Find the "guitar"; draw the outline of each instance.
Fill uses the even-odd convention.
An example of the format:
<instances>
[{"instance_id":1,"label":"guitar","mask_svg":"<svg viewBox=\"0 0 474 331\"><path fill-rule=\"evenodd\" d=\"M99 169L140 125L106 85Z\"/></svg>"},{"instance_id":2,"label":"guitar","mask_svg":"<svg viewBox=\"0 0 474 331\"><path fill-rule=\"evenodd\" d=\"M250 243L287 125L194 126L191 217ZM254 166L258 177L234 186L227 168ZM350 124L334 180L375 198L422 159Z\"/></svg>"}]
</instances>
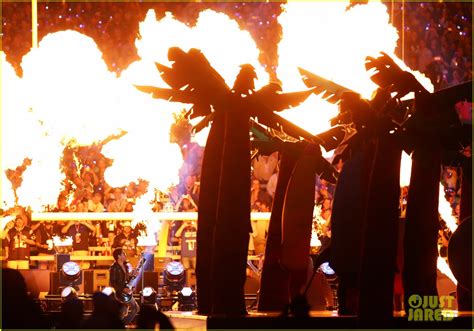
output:
<instances>
[{"instance_id":1,"label":"guitar","mask_svg":"<svg viewBox=\"0 0 474 331\"><path fill-rule=\"evenodd\" d=\"M123 290L119 297L119 301L123 303L128 303L132 300L133 296L133 287L134 289L138 280L137 276L141 273L141 269L144 265L146 261L146 259L142 257L139 262L137 268L136 268L133 276L129 279L124 288L125 290L126 288L130 289L129 293L125 293Z\"/></svg>"}]
</instances>

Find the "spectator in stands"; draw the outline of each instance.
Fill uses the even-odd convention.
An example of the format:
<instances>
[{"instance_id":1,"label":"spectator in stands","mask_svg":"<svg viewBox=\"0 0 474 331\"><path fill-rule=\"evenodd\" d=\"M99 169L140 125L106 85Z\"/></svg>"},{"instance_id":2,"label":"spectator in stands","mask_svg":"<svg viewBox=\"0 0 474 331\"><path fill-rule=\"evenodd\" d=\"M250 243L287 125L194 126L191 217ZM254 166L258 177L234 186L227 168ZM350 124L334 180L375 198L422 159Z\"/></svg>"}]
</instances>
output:
<instances>
[{"instance_id":1,"label":"spectator in stands","mask_svg":"<svg viewBox=\"0 0 474 331\"><path fill-rule=\"evenodd\" d=\"M89 237L95 235L96 228L94 226L90 221L74 221L69 223L62 229L62 233L66 234L72 238L73 242L73 248L72 256L85 256L89 255ZM81 262L81 269L88 269L90 265L88 262Z\"/></svg>"},{"instance_id":2,"label":"spectator in stands","mask_svg":"<svg viewBox=\"0 0 474 331\"><path fill-rule=\"evenodd\" d=\"M251 206L255 204L257 200L261 202L266 204L267 206L271 206L272 202L272 198L266 191L261 188L261 184L259 180L258 179L254 179L252 180L251 191Z\"/></svg>"},{"instance_id":3,"label":"spectator in stands","mask_svg":"<svg viewBox=\"0 0 474 331\"><path fill-rule=\"evenodd\" d=\"M94 192L96 193L93 193L92 199L89 199L87 205L88 211L91 212L104 212L104 207L101 201L102 201L102 193L98 192Z\"/></svg>"},{"instance_id":4,"label":"spectator in stands","mask_svg":"<svg viewBox=\"0 0 474 331\"><path fill-rule=\"evenodd\" d=\"M13 269L29 269L30 249L30 245L35 245L35 243L31 237L33 233L29 227L25 226L25 222L23 218L18 214L15 219L14 227L11 223L9 223L12 228L8 232L6 236L7 245L5 248L5 257L7 260L7 267Z\"/></svg>"},{"instance_id":5,"label":"spectator in stands","mask_svg":"<svg viewBox=\"0 0 474 331\"><path fill-rule=\"evenodd\" d=\"M267 239L269 221L263 220L252 220L251 223L252 231L250 239L252 243L253 247L253 253L256 255L263 254L265 251L266 237ZM269 212L269 208L266 203L257 201L255 208L259 209L252 209L252 212Z\"/></svg>"},{"instance_id":6,"label":"spectator in stands","mask_svg":"<svg viewBox=\"0 0 474 331\"><path fill-rule=\"evenodd\" d=\"M53 222L48 221L46 222L40 222L40 226L38 228L35 232L36 245L38 248L38 256L45 256L54 255L55 252L53 246L53 236L58 235L58 233L54 233ZM38 269L48 269L52 270L54 267L54 261L38 261Z\"/></svg>"},{"instance_id":7,"label":"spectator in stands","mask_svg":"<svg viewBox=\"0 0 474 331\"><path fill-rule=\"evenodd\" d=\"M332 199L328 198L324 198L322 202L322 212L324 212L326 210L331 210L332 206Z\"/></svg>"},{"instance_id":8,"label":"spectator in stands","mask_svg":"<svg viewBox=\"0 0 474 331\"><path fill-rule=\"evenodd\" d=\"M131 257L135 257L137 254L137 236L132 229L130 220L123 223L121 232L116 236L113 242L112 248L122 248L126 252L127 256Z\"/></svg>"},{"instance_id":9,"label":"spectator in stands","mask_svg":"<svg viewBox=\"0 0 474 331\"><path fill-rule=\"evenodd\" d=\"M178 200L177 205L177 211L180 212L195 212L199 209L198 208L195 202L191 196L186 194L186 195L181 196L180 200Z\"/></svg>"},{"instance_id":10,"label":"spectator in stands","mask_svg":"<svg viewBox=\"0 0 474 331\"><path fill-rule=\"evenodd\" d=\"M197 207L199 196L199 185L196 184L196 176L193 176L187 175L184 182L178 189L179 193L182 195L186 195L190 196L196 205Z\"/></svg>"},{"instance_id":11,"label":"spectator in stands","mask_svg":"<svg viewBox=\"0 0 474 331\"><path fill-rule=\"evenodd\" d=\"M334 185L333 185L322 179L320 179L320 184L317 189L318 189L319 194L318 195L318 199L317 203L319 204L323 202L325 198L326 199L332 200L334 192Z\"/></svg>"},{"instance_id":12,"label":"spectator in stands","mask_svg":"<svg viewBox=\"0 0 474 331\"><path fill-rule=\"evenodd\" d=\"M125 195L123 193L121 188L115 188L113 191L113 197L111 203L110 202L107 208L107 211L114 212L123 212L125 209L127 202Z\"/></svg>"},{"instance_id":13,"label":"spectator in stands","mask_svg":"<svg viewBox=\"0 0 474 331\"><path fill-rule=\"evenodd\" d=\"M186 281L188 286L191 286L191 280L194 276L196 265L196 246L197 230L196 223L191 221L187 221L182 223L178 230L176 232L175 237L180 238L181 244L181 259L182 263L186 270Z\"/></svg>"}]
</instances>

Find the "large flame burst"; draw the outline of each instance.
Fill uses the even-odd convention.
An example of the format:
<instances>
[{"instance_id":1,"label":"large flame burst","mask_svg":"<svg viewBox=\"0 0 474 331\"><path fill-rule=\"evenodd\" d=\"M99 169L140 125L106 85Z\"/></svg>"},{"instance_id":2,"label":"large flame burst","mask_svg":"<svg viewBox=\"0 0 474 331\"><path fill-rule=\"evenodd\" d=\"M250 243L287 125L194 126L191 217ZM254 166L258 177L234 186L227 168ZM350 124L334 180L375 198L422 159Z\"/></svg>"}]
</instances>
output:
<instances>
[{"instance_id":1,"label":"large flame burst","mask_svg":"<svg viewBox=\"0 0 474 331\"><path fill-rule=\"evenodd\" d=\"M22 62L23 78L18 78L2 52L2 169L15 169L27 157L33 161L24 173L21 186L18 190L18 204L31 207L35 211L42 211L46 205L55 205L65 176L60 167L63 150L74 142L77 146L96 144L110 136L126 130L126 135L103 146L101 153L114 162L105 172L105 180L113 187L124 186L139 179L148 180L150 189L165 190L176 181L182 159L178 145L169 143L169 130L173 120L172 114L190 106L152 99L134 88L133 84L143 85L166 86L157 73L154 62L167 63L167 50L174 45L186 50L192 47L201 49L210 62L231 87L242 63L250 63L256 68L258 76L257 88L268 83L268 75L258 61L259 52L248 32L240 30L236 22L225 15L207 10L201 13L195 27L191 28L177 21L169 14L158 22L152 10L140 25L140 37L135 41L141 61L133 62L119 77L108 71L94 40L75 31L62 31L45 36L37 48L25 55ZM383 51L393 56L398 36L395 29L390 25L386 7L379 2L347 9L349 1L325 3L289 3L279 19L284 33L279 48L280 59L277 73L285 91L305 89L296 68L303 67L355 90L368 98L375 88L364 68L364 57ZM329 128L328 119L335 115L337 108L323 101L315 95L299 107L285 112L284 116L313 133ZM2 207L10 207L16 204L10 183L2 170ZM201 137L195 137L203 143L206 133Z\"/></svg>"}]
</instances>

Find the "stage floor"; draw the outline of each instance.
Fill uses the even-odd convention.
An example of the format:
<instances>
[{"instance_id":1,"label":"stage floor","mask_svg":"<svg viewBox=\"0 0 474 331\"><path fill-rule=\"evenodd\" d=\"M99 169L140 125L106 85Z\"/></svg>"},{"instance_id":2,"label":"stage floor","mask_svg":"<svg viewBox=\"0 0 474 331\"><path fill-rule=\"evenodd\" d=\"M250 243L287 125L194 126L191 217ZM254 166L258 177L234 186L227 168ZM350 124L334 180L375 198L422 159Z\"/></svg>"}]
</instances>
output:
<instances>
[{"instance_id":1,"label":"stage floor","mask_svg":"<svg viewBox=\"0 0 474 331\"><path fill-rule=\"evenodd\" d=\"M460 329L473 330L473 312L455 312L455 317L452 321L430 322L410 322L400 314L396 314L393 321L387 325L381 325L377 322L361 325L354 316L338 316L336 311L312 311L309 318L285 317L278 313L249 312L249 315L242 317L214 316L205 316L190 312L169 311L165 313L170 319L176 329L193 330L222 329L351 329L364 328L423 329Z\"/></svg>"}]
</instances>

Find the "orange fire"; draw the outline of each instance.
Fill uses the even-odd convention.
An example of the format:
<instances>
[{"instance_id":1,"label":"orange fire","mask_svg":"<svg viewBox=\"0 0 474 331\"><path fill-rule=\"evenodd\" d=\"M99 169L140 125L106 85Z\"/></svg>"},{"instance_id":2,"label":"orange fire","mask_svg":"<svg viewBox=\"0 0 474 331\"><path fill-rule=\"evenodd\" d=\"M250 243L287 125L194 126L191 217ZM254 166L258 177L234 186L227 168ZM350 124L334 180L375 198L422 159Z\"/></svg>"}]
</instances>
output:
<instances>
[{"instance_id":1,"label":"orange fire","mask_svg":"<svg viewBox=\"0 0 474 331\"><path fill-rule=\"evenodd\" d=\"M166 53L171 46L178 46L186 50L192 47L201 49L212 65L231 87L241 64L250 63L255 67L258 75L256 89L268 83L268 75L258 61L259 51L248 32L240 30L237 23L224 14L206 10L201 13L196 26L192 28L176 20L169 14L158 22L153 11L149 11L145 19L140 25L140 37L135 40L140 60L133 63L118 76L108 71L101 53L92 39L75 31L62 31L47 35L40 42L38 48L25 55L22 64L24 77L18 78L2 52L2 141L2 170L14 168L26 157L32 158L32 165L25 171L22 184L18 192L19 204L30 207L35 211L42 211L45 205L55 205L65 176L60 170L59 164L64 145L73 140L79 145L91 144L123 130L127 132L125 136L104 146L101 153L115 162L105 173L105 179L112 187L123 186L140 178L150 181L149 190L165 190L177 181L182 159L178 146L169 142L169 129L173 119L172 114L190 106L158 100L136 90L134 84L166 87L154 65L155 61L169 66ZM279 18L283 28L283 38L279 46L280 64L277 72L285 91L306 89L297 70L299 66L353 89L368 98L375 87L364 67L364 57L384 51L392 56L396 46L397 32L389 23L387 8L380 3L356 6L346 11L347 1L326 3L287 3L285 12ZM338 109L313 95L301 106L284 112L283 116L313 133L321 132L329 127L328 119L335 115ZM2 201L5 208L13 206L11 187L3 175L2 188ZM203 145L206 138L206 131L194 138Z\"/></svg>"},{"instance_id":2,"label":"orange fire","mask_svg":"<svg viewBox=\"0 0 474 331\"><path fill-rule=\"evenodd\" d=\"M286 5L286 10L278 17L283 29L283 36L279 46L279 61L278 76L282 81L284 91L291 91L305 88L296 66L298 66L353 90L359 93L364 97L369 99L376 88L364 66L366 56L376 56L383 51L392 57L402 69L409 70L403 62L394 55L398 36L397 31L389 22L387 7L378 1L372 1L366 5L358 5L347 10L350 1L338 1L336 2L291 2ZM302 105L296 109L284 111L283 116L314 134L330 129L329 120L337 114L337 107L326 102L314 94ZM427 78L418 73L414 73L421 82L428 90L433 91L433 86Z\"/></svg>"}]
</instances>

